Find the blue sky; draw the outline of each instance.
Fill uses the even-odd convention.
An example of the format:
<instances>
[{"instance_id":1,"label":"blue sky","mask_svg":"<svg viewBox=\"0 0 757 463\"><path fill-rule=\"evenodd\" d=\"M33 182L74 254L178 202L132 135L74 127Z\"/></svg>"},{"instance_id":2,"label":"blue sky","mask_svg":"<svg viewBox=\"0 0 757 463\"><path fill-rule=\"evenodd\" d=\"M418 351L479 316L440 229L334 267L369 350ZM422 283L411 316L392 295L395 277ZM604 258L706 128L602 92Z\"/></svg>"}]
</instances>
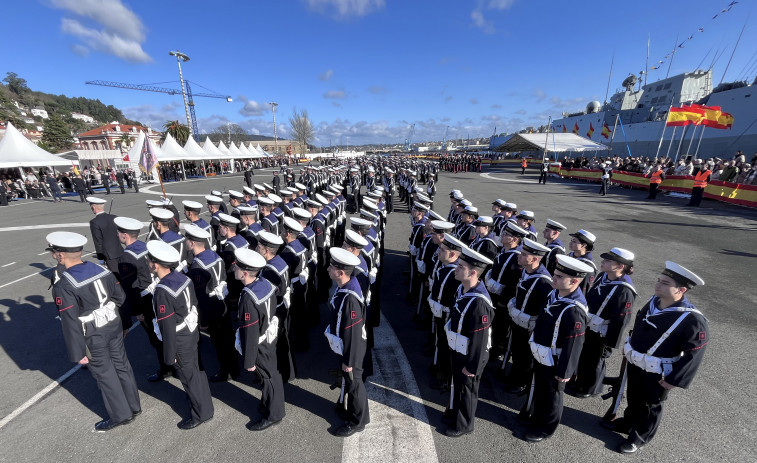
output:
<instances>
[{"instance_id":1,"label":"blue sky","mask_svg":"<svg viewBox=\"0 0 757 463\"><path fill-rule=\"evenodd\" d=\"M131 83L169 82L159 86L179 88L178 71L170 50L181 50L192 59L183 65L185 79L234 98L232 104L220 99L196 98L196 111L201 131L234 122L255 134L274 134L269 101L279 102L276 114L279 137L288 136L288 120L294 108L307 110L316 130L314 144L401 143L415 123L415 141L487 136L545 124L548 117L584 108L589 100L604 100L611 60L614 56L610 95L628 74L644 70L647 41L651 37L650 66L658 64L677 42L685 42L673 61L670 75L709 66L718 53L713 69L715 85L722 77L743 25L747 25L725 79L754 78L757 73L757 21L748 21L757 2L742 0L725 13L731 0L542 1L532 0L230 0L176 2L136 0L31 0L3 4L5 42L0 55L0 73L15 71L35 90L97 99L122 109L127 117L158 127L168 119L185 120L181 96L84 85L86 80L106 80ZM650 81L665 77L668 61L649 73Z\"/></svg>"}]
</instances>

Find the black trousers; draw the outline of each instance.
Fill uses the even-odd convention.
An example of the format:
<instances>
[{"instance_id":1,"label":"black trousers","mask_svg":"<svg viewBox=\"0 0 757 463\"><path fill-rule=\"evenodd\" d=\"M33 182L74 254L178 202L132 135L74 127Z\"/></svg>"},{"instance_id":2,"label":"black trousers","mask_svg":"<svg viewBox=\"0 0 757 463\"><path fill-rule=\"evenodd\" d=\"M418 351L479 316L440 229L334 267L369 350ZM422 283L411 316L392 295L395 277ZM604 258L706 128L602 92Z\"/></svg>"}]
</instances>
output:
<instances>
[{"instance_id":1,"label":"black trousers","mask_svg":"<svg viewBox=\"0 0 757 463\"><path fill-rule=\"evenodd\" d=\"M505 353L511 334L511 319L509 316L506 304L508 300L507 296L495 296L494 304L495 308L495 314L492 320L491 334L492 342L492 350L498 355ZM504 302L502 304L498 303L501 297Z\"/></svg>"},{"instance_id":2,"label":"black trousers","mask_svg":"<svg viewBox=\"0 0 757 463\"><path fill-rule=\"evenodd\" d=\"M165 365L163 357L163 342L155 335L154 327L152 323L152 319L145 316L144 320L139 323L142 326L146 333L151 346L155 349L159 365L160 372L164 374L168 373L171 368Z\"/></svg>"},{"instance_id":3,"label":"black trousers","mask_svg":"<svg viewBox=\"0 0 757 463\"><path fill-rule=\"evenodd\" d=\"M691 198L688 206L699 207L703 198L704 188L698 187L693 187L692 189Z\"/></svg>"},{"instance_id":4,"label":"black trousers","mask_svg":"<svg viewBox=\"0 0 757 463\"><path fill-rule=\"evenodd\" d=\"M435 349L434 364L437 368L437 377L443 380L450 381L450 352L444 327L448 319L449 315L448 313L443 313L444 317L434 317L433 321L434 325L435 345Z\"/></svg>"},{"instance_id":5,"label":"black trousers","mask_svg":"<svg viewBox=\"0 0 757 463\"><path fill-rule=\"evenodd\" d=\"M540 172L540 175L538 183L542 184L540 183L546 184L547 182L547 172Z\"/></svg>"},{"instance_id":6,"label":"black trousers","mask_svg":"<svg viewBox=\"0 0 757 463\"><path fill-rule=\"evenodd\" d=\"M220 367L220 372L224 372L234 377L239 376L239 364L237 351L234 346L235 338L231 320L230 312L227 310L225 314L209 321L207 331L215 348L217 357Z\"/></svg>"},{"instance_id":7,"label":"black trousers","mask_svg":"<svg viewBox=\"0 0 757 463\"><path fill-rule=\"evenodd\" d=\"M601 179L601 183L600 187L599 194L605 197L609 186L609 180L607 179Z\"/></svg>"},{"instance_id":8,"label":"black trousers","mask_svg":"<svg viewBox=\"0 0 757 463\"><path fill-rule=\"evenodd\" d=\"M606 374L606 360L611 354L613 350L604 344L603 339L598 333L587 329L584 338L584 343L581 353L576 376L576 387L579 393L588 393L594 395L599 394L603 392L603 380Z\"/></svg>"},{"instance_id":9,"label":"black trousers","mask_svg":"<svg viewBox=\"0 0 757 463\"><path fill-rule=\"evenodd\" d=\"M296 281L292 286L291 306L289 311L291 348L295 351L306 351L310 348L309 339L309 318L306 294L307 295L308 284L302 285Z\"/></svg>"},{"instance_id":10,"label":"black trousers","mask_svg":"<svg viewBox=\"0 0 757 463\"><path fill-rule=\"evenodd\" d=\"M455 429L460 432L472 432L474 429L475 416L478 399L478 393L480 382L480 376L468 376L463 374L462 370L465 364L465 356L456 352L451 352L452 386L451 390L452 402L451 410L455 413Z\"/></svg>"},{"instance_id":11,"label":"black trousers","mask_svg":"<svg viewBox=\"0 0 757 463\"><path fill-rule=\"evenodd\" d=\"M7 194L4 192L0 192L0 206L6 206L8 205L8 201Z\"/></svg>"},{"instance_id":12,"label":"black trousers","mask_svg":"<svg viewBox=\"0 0 757 463\"><path fill-rule=\"evenodd\" d=\"M139 395L135 378L123 344L123 333L121 327L121 319L112 321L103 327L99 328L88 327L96 336L90 335L85 337L86 344L90 353L88 368L97 384L102 396L108 416L113 422L118 423L131 418L134 412L141 411Z\"/></svg>"},{"instance_id":13,"label":"black trousers","mask_svg":"<svg viewBox=\"0 0 757 463\"><path fill-rule=\"evenodd\" d=\"M85 202L85 190L76 190L80 197L80 199L82 203Z\"/></svg>"},{"instance_id":14,"label":"black trousers","mask_svg":"<svg viewBox=\"0 0 757 463\"><path fill-rule=\"evenodd\" d=\"M555 431L559 424L563 410L563 394L566 383L555 380L555 368L551 367L545 366L537 362L534 366L534 371L535 377L533 394L533 413L531 421L532 427L532 431L543 436L551 436Z\"/></svg>"},{"instance_id":15,"label":"black trousers","mask_svg":"<svg viewBox=\"0 0 757 463\"><path fill-rule=\"evenodd\" d=\"M657 194L659 190L659 184L657 183L650 183L649 188L649 193L647 198L645 199L649 199L653 200L656 199Z\"/></svg>"},{"instance_id":16,"label":"black trousers","mask_svg":"<svg viewBox=\"0 0 757 463\"><path fill-rule=\"evenodd\" d=\"M387 213L389 213L393 212L393 193L391 192L387 192L386 199L386 207Z\"/></svg>"},{"instance_id":17,"label":"black trousers","mask_svg":"<svg viewBox=\"0 0 757 463\"><path fill-rule=\"evenodd\" d=\"M668 396L669 391L663 388L659 383L660 375L646 372L639 367L629 364L627 371L627 390L626 397L628 403L624 413L624 420L632 430L628 437L638 445L645 444L651 441L658 429L662 418L663 405Z\"/></svg>"},{"instance_id":18,"label":"black trousers","mask_svg":"<svg viewBox=\"0 0 757 463\"><path fill-rule=\"evenodd\" d=\"M279 318L279 328L276 345L276 356L278 365L278 369L284 383L296 378L296 367L295 360L291 351L289 335L290 323L290 318L288 315L288 309L283 309L283 301L282 306L276 310Z\"/></svg>"},{"instance_id":19,"label":"black trousers","mask_svg":"<svg viewBox=\"0 0 757 463\"><path fill-rule=\"evenodd\" d=\"M187 327L177 333L176 342L177 361L175 367L177 373L190 402L191 418L196 421L205 421L213 417L214 410L207 377L205 373L201 372L198 361L198 351L199 329L195 329L194 333L190 333Z\"/></svg>"},{"instance_id":20,"label":"black trousers","mask_svg":"<svg viewBox=\"0 0 757 463\"><path fill-rule=\"evenodd\" d=\"M530 386L530 381L533 375L534 361L528 342L530 335L528 330L512 323L511 328L511 353L512 365L509 377L511 386Z\"/></svg>"},{"instance_id":21,"label":"black trousers","mask_svg":"<svg viewBox=\"0 0 757 463\"><path fill-rule=\"evenodd\" d=\"M344 390L347 395L346 413L348 417L347 421L353 425L359 427L367 425L370 421L368 401L366 389L363 380L363 372L361 368L354 367L350 373L342 372L344 383ZM340 370L342 363L340 359Z\"/></svg>"},{"instance_id":22,"label":"black trousers","mask_svg":"<svg viewBox=\"0 0 757 463\"><path fill-rule=\"evenodd\" d=\"M282 376L277 369L276 349L275 345L264 343L259 348L258 353L258 357L255 364L258 375L262 382L262 388L260 401L261 417L274 422L279 421L285 417L285 400Z\"/></svg>"}]
</instances>

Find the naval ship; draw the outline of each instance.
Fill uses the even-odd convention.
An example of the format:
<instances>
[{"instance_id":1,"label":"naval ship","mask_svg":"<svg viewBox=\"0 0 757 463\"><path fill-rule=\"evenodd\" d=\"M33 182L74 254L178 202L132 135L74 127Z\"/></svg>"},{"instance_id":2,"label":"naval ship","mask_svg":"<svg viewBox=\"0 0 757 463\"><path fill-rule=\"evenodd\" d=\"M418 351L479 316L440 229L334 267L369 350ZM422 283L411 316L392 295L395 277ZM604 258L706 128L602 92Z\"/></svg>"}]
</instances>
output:
<instances>
[{"instance_id":1,"label":"naval ship","mask_svg":"<svg viewBox=\"0 0 757 463\"><path fill-rule=\"evenodd\" d=\"M611 155L627 156L629 147L632 156L655 156L663 139L658 155L674 157L693 155L698 148L697 158L717 157L730 160L738 150L743 150L748 160L757 150L757 79L750 84L743 82L723 83L714 88L712 70L699 70L674 76L644 85L637 85L637 77L632 75L624 80L621 89L604 104L594 101L588 103L585 111L567 114L553 122L554 132L573 132L578 126L577 134L609 146L612 139ZM670 127L665 128L669 108L693 103L719 107L734 116L732 129L720 129L689 126L676 128ZM615 127L614 137L610 134ZM610 129L602 130L605 125Z\"/></svg>"}]
</instances>

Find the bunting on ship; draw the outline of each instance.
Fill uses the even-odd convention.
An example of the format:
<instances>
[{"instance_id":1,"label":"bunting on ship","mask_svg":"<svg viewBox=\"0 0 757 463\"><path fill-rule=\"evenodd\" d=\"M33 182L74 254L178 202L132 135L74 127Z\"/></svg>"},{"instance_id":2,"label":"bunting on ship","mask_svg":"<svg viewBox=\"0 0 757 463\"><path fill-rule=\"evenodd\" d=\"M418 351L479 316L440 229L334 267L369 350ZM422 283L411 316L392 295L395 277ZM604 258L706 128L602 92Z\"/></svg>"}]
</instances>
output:
<instances>
[{"instance_id":1,"label":"bunting on ship","mask_svg":"<svg viewBox=\"0 0 757 463\"><path fill-rule=\"evenodd\" d=\"M612 133L612 132L606 122L605 124L604 122L601 134L605 139L609 139Z\"/></svg>"}]
</instances>

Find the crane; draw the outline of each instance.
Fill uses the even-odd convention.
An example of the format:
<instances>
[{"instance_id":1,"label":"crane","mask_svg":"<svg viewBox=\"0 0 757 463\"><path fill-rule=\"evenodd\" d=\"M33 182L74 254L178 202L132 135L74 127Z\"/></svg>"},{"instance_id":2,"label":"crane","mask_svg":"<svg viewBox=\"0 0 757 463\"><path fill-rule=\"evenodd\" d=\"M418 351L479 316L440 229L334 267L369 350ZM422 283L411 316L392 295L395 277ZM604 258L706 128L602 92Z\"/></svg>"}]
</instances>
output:
<instances>
[{"instance_id":1,"label":"crane","mask_svg":"<svg viewBox=\"0 0 757 463\"><path fill-rule=\"evenodd\" d=\"M171 95L182 94L181 89L175 89L158 87L153 84L133 84L98 80L84 82L88 85L94 85L128 89L164 93ZM199 134L195 112L195 105L193 101L193 96L200 97L217 98L226 99L227 102L232 102L232 97L215 93L192 93L191 89L190 82L185 80L187 97L191 115L192 131L194 137L199 137Z\"/></svg>"},{"instance_id":2,"label":"crane","mask_svg":"<svg viewBox=\"0 0 757 463\"><path fill-rule=\"evenodd\" d=\"M407 138L406 137L404 149L408 153L411 149L412 137L414 133L414 130L415 124L412 124Z\"/></svg>"}]
</instances>

